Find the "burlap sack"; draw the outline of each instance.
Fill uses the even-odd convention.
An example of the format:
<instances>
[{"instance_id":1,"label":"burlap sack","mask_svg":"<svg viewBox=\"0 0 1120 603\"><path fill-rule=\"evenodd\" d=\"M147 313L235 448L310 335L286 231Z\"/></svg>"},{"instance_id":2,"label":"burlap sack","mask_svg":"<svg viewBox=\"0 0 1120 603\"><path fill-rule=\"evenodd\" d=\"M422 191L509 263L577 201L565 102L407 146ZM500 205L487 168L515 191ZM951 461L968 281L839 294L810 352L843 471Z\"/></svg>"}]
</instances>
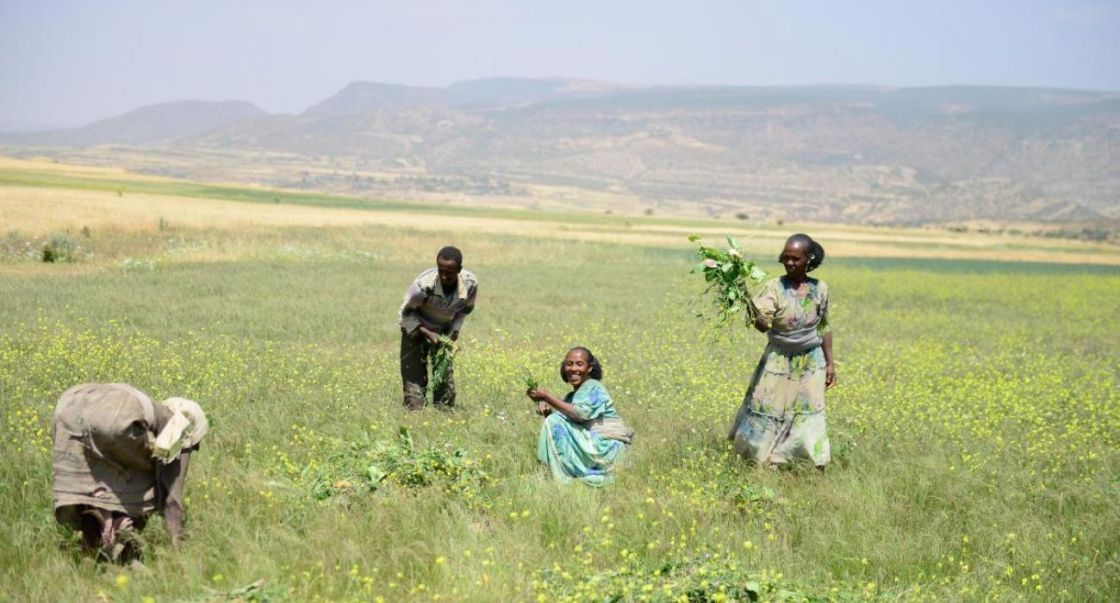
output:
<instances>
[{"instance_id":1,"label":"burlap sack","mask_svg":"<svg viewBox=\"0 0 1120 603\"><path fill-rule=\"evenodd\" d=\"M67 390L59 399L54 415L53 482L54 507L60 521L72 524L72 519L59 511L74 505L88 505L141 518L154 510L156 501L156 472L151 454L156 424L155 408L146 394L126 384L83 384Z\"/></svg>"}]
</instances>

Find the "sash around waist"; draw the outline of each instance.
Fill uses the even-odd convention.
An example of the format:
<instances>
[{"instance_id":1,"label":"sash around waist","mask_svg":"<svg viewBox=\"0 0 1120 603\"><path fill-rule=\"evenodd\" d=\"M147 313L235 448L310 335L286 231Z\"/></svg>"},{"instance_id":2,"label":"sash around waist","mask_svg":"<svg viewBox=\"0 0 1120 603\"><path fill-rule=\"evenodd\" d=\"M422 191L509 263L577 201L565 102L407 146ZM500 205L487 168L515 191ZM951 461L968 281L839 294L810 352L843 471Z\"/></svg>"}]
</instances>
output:
<instances>
[{"instance_id":1,"label":"sash around waist","mask_svg":"<svg viewBox=\"0 0 1120 603\"><path fill-rule=\"evenodd\" d=\"M634 431L619 418L604 418L600 417L587 423L588 428L601 436L628 444L632 442Z\"/></svg>"},{"instance_id":2,"label":"sash around waist","mask_svg":"<svg viewBox=\"0 0 1120 603\"><path fill-rule=\"evenodd\" d=\"M771 328L767 333L769 343L782 352L788 354L793 354L805 352L819 346L823 343L823 338L817 333L816 324L805 328L782 332Z\"/></svg>"}]
</instances>

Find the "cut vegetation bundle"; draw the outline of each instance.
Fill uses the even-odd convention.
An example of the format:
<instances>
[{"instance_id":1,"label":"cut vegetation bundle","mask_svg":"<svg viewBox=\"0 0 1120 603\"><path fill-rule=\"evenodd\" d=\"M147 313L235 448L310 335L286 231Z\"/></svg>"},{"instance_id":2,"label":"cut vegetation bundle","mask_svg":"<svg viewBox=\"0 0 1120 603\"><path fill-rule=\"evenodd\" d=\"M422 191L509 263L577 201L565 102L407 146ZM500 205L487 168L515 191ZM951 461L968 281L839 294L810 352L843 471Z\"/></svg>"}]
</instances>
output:
<instances>
[{"instance_id":1,"label":"cut vegetation bundle","mask_svg":"<svg viewBox=\"0 0 1120 603\"><path fill-rule=\"evenodd\" d=\"M730 236L726 237L728 248L722 249L702 245L699 235L690 235L689 240L699 245L696 254L698 262L690 272L703 274L707 285L701 297L710 299L716 310L713 320L713 326L720 328L726 326L742 311L746 324L751 324L757 314L757 310L751 301L753 296L749 287L756 287L766 280L767 274L751 259L744 256L737 240ZM702 317L709 314L701 309L697 314Z\"/></svg>"},{"instance_id":2,"label":"cut vegetation bundle","mask_svg":"<svg viewBox=\"0 0 1120 603\"><path fill-rule=\"evenodd\" d=\"M436 392L441 391L450 381L455 356L458 351L458 346L456 341L447 336L440 335L432 358L431 377L431 383L427 393L428 402L432 403Z\"/></svg>"}]
</instances>

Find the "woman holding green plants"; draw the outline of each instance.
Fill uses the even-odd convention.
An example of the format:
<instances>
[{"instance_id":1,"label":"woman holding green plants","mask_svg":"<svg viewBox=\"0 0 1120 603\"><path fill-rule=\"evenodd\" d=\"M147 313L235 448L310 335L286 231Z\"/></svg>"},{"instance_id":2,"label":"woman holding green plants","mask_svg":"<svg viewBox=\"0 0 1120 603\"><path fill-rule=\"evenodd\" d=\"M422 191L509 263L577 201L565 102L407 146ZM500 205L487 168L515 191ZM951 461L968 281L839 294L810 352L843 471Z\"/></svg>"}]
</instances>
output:
<instances>
[{"instance_id":1,"label":"woman holding green plants","mask_svg":"<svg viewBox=\"0 0 1120 603\"><path fill-rule=\"evenodd\" d=\"M758 364L729 436L737 453L748 459L767 466L777 466L796 459L807 459L821 469L830 461L830 446L825 423L825 390L835 385L836 377L832 352L832 337L828 322L829 291L825 283L807 275L823 263L825 255L823 247L806 234L795 234L787 240L779 259L786 272L785 276L765 282L762 292L753 299L755 328L767 334L768 344Z\"/></svg>"},{"instance_id":2,"label":"woman holding green plants","mask_svg":"<svg viewBox=\"0 0 1120 603\"><path fill-rule=\"evenodd\" d=\"M560 368L560 378L572 386L572 391L562 399L539 387L531 386L526 395L537 403L537 413L545 418L538 437L537 456L539 461L549 467L554 478L561 481L576 479L593 486L602 486L610 480L616 463L632 440L633 432L621 419L605 386L601 383L602 371L600 363L586 347L574 347L567 354Z\"/></svg>"}]
</instances>

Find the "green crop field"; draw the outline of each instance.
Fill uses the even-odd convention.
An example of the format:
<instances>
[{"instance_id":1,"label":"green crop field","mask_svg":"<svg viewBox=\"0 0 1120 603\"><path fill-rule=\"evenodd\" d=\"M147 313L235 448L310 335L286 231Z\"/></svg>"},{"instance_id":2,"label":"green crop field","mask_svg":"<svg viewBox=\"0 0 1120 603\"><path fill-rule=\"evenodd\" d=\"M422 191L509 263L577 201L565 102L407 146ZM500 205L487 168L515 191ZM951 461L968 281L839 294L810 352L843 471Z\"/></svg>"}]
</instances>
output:
<instances>
[{"instance_id":1,"label":"green crop field","mask_svg":"<svg viewBox=\"0 0 1120 603\"><path fill-rule=\"evenodd\" d=\"M692 247L681 232L633 243L577 238L590 220L526 219L520 233L424 226L437 211L413 212L414 224L273 225L244 223L181 227L173 216L144 230L99 227L66 235L76 247L69 262L38 262L39 237L10 231L0 253L0 460L0 599L24 601L531 601L863 600L1114 600L1120 592L1120 271L1113 266L929 259L832 257L814 274L830 283L839 385L827 395L834 461L823 474L800 468L776 472L748 467L731 453L725 436L765 340L741 327L718 334L692 313L703 282L689 273ZM159 519L149 525L142 568L98 563L81 553L78 536L55 525L51 511L50 415L61 391L89 381L131 383L158 399L179 394L199 401L212 419L212 432L190 466L185 544L173 551ZM637 436L616 482L601 490L553 483L533 458L540 421L522 390L527 371L553 392L563 392L556 368L570 345L586 345L602 359L607 387ZM401 406L396 312L406 285L445 243L457 244L481 283L478 310L466 321L457 369L459 408L408 414ZM70 181L6 174L0 197L15 206L27 189L63 189L78 195L103 195ZM772 230L762 242L743 237L766 269L778 271ZM608 232L633 228L618 220L595 225ZM370 466L390 475L375 485Z\"/></svg>"}]
</instances>

